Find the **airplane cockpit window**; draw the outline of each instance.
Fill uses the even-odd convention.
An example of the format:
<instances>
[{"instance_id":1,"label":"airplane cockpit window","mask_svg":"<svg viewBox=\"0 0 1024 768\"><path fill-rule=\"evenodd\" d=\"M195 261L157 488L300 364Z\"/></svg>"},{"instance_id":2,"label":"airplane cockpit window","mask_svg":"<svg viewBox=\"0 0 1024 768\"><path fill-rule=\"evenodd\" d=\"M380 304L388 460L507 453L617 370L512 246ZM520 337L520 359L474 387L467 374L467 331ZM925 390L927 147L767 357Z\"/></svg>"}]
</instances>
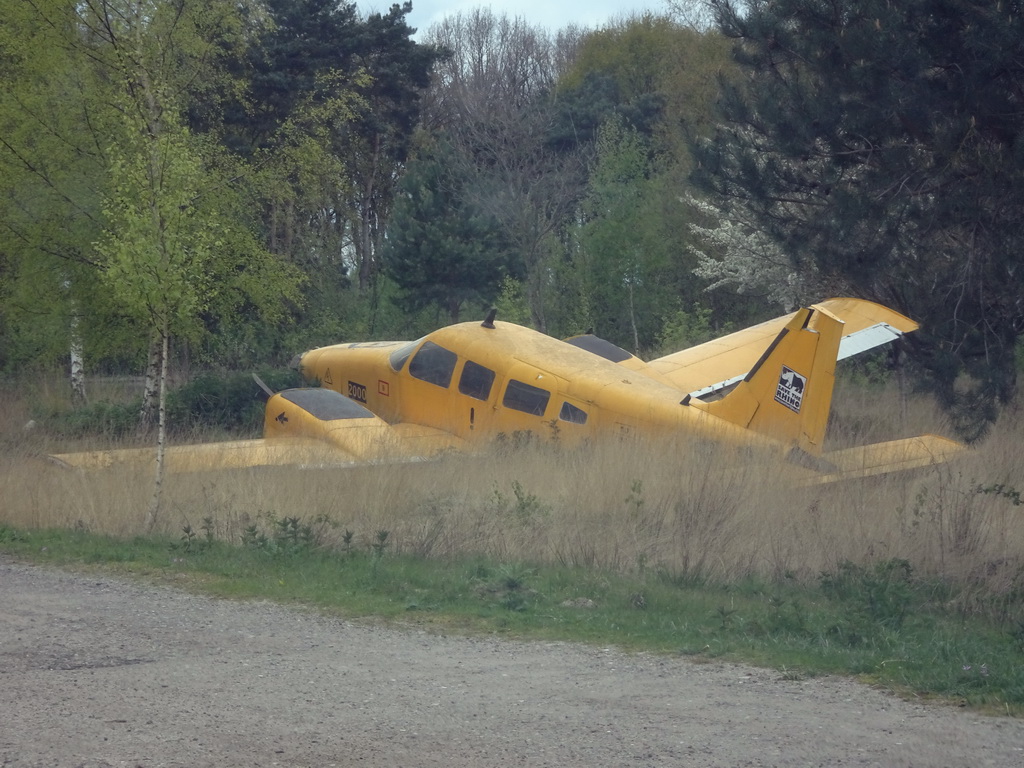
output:
<instances>
[{"instance_id":1,"label":"airplane cockpit window","mask_svg":"<svg viewBox=\"0 0 1024 768\"><path fill-rule=\"evenodd\" d=\"M400 372L406 362L422 339L404 344L389 355L389 363L392 369L396 372Z\"/></svg>"},{"instance_id":2,"label":"airplane cockpit window","mask_svg":"<svg viewBox=\"0 0 1024 768\"><path fill-rule=\"evenodd\" d=\"M488 399L495 376L495 372L468 359L464 366L459 383L459 392L480 400Z\"/></svg>"},{"instance_id":3,"label":"airplane cockpit window","mask_svg":"<svg viewBox=\"0 0 1024 768\"><path fill-rule=\"evenodd\" d=\"M432 342L426 341L412 359L409 366L409 372L413 377L445 388L449 386L457 360L457 354Z\"/></svg>"},{"instance_id":4,"label":"airplane cockpit window","mask_svg":"<svg viewBox=\"0 0 1024 768\"><path fill-rule=\"evenodd\" d=\"M539 416L543 416L551 393L545 390L510 378L503 399L503 406Z\"/></svg>"},{"instance_id":5,"label":"airplane cockpit window","mask_svg":"<svg viewBox=\"0 0 1024 768\"><path fill-rule=\"evenodd\" d=\"M559 420L576 424L585 424L588 416L587 412L575 406L568 402L563 402L559 415Z\"/></svg>"}]
</instances>

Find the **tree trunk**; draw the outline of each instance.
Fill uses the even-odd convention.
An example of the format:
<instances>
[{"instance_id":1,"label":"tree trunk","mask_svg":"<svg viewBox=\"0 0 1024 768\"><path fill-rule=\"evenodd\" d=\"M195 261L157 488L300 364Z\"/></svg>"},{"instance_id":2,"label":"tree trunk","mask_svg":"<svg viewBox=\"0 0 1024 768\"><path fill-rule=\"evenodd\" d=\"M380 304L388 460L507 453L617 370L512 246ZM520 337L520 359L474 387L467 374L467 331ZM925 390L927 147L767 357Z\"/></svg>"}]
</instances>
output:
<instances>
[{"instance_id":1,"label":"tree trunk","mask_svg":"<svg viewBox=\"0 0 1024 768\"><path fill-rule=\"evenodd\" d=\"M899 417L899 425L901 429L905 428L908 420L908 403L910 395L910 388L907 381L906 371L903 362L903 351L901 347L902 342L898 341L897 343L891 345L892 349L890 353L891 357L892 365L894 369L898 387Z\"/></svg>"},{"instance_id":2,"label":"tree trunk","mask_svg":"<svg viewBox=\"0 0 1024 768\"><path fill-rule=\"evenodd\" d=\"M633 352L636 356L640 354L640 347L638 330L636 320L636 316L634 300L634 283L631 277L628 283L629 311L630 322L633 338Z\"/></svg>"},{"instance_id":3,"label":"tree trunk","mask_svg":"<svg viewBox=\"0 0 1024 768\"><path fill-rule=\"evenodd\" d=\"M70 379L72 403L75 407L87 405L87 398L85 385L84 362L84 351L79 322L79 316L74 302L73 301L70 328Z\"/></svg>"},{"instance_id":4,"label":"tree trunk","mask_svg":"<svg viewBox=\"0 0 1024 768\"><path fill-rule=\"evenodd\" d=\"M63 283L63 289L67 295L70 312L70 342L69 346L70 366L70 381L72 405L76 407L85 405L87 402L84 371L84 347L81 334L79 313L77 300L71 294L71 280L65 276Z\"/></svg>"},{"instance_id":5,"label":"tree trunk","mask_svg":"<svg viewBox=\"0 0 1024 768\"><path fill-rule=\"evenodd\" d=\"M358 281L360 292L365 293L372 285L376 278L375 245L374 231L377 212L375 197L377 193L375 186L381 152L381 138L378 134L373 140L370 163L362 183L358 221L359 231L354 241L356 248L358 267Z\"/></svg>"},{"instance_id":6,"label":"tree trunk","mask_svg":"<svg viewBox=\"0 0 1024 768\"><path fill-rule=\"evenodd\" d=\"M162 493L162 485L164 477L164 460L166 448L166 403L169 348L169 333L168 324L165 320L160 333L161 362L159 380L159 394L157 446L153 491L145 521L145 530L147 534L152 532L155 526L159 511Z\"/></svg>"},{"instance_id":7,"label":"tree trunk","mask_svg":"<svg viewBox=\"0 0 1024 768\"><path fill-rule=\"evenodd\" d=\"M461 301L451 297L447 302L448 306L449 323L453 325L459 322L461 311Z\"/></svg>"},{"instance_id":8,"label":"tree trunk","mask_svg":"<svg viewBox=\"0 0 1024 768\"><path fill-rule=\"evenodd\" d=\"M154 337L150 342L147 365L145 373L143 396L139 417L138 434L142 436L148 433L153 425L158 406L160 372L162 363L161 350L161 343L159 337Z\"/></svg>"}]
</instances>

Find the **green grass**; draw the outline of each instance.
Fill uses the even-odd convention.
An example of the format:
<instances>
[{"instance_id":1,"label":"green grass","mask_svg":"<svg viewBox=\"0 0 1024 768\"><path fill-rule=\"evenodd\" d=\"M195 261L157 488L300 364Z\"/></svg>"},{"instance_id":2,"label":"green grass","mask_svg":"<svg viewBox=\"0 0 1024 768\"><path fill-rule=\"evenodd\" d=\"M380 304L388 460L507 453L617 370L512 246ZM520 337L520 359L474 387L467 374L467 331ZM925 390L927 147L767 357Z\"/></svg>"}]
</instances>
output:
<instances>
[{"instance_id":1,"label":"green grass","mask_svg":"<svg viewBox=\"0 0 1024 768\"><path fill-rule=\"evenodd\" d=\"M1012 596L999 605L968 613L949 586L917 579L906 561L891 560L868 567L845 564L813 585L749 579L732 585L701 583L653 570L630 574L480 559L440 560L391 553L387 532L377 532L368 548L320 548L314 528L288 517L269 535L251 535L243 545L229 545L202 531L183 530L180 539L140 538L121 540L80 531L0 529L0 551L35 562L164 581L202 593L233 599L257 598L310 606L338 616L399 622L442 631L501 634L516 638L573 641L705 659L743 661L781 670L790 678L830 674L852 675L903 695L947 700L985 711L1016 715L1024 714L1024 624L1019 613L1020 596Z\"/></svg>"}]
</instances>

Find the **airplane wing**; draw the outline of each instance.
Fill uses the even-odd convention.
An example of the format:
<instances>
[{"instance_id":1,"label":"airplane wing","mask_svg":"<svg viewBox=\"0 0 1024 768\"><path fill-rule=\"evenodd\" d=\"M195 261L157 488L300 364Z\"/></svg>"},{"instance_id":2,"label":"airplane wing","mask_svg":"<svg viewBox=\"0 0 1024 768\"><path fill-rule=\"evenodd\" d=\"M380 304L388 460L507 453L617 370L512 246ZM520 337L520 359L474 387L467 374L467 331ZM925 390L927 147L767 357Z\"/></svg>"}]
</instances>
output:
<instances>
[{"instance_id":1,"label":"airplane wing","mask_svg":"<svg viewBox=\"0 0 1024 768\"><path fill-rule=\"evenodd\" d=\"M189 472L220 469L230 469L254 466L302 465L317 466L328 463L342 463L346 457L337 451L328 449L321 443L312 440L282 439L272 440L254 439L200 444L168 446L165 451L166 468L170 472ZM153 465L156 457L156 447L90 451L49 455L49 460L60 467L92 470L123 466L144 469Z\"/></svg>"},{"instance_id":2,"label":"airplane wing","mask_svg":"<svg viewBox=\"0 0 1024 768\"><path fill-rule=\"evenodd\" d=\"M684 392L699 398L723 389L741 380L754 367L769 345L796 314L792 313L649 362L648 366ZM870 301L850 298L833 298L817 304L845 323L837 359L843 359L894 340L919 327L917 323L888 308Z\"/></svg>"},{"instance_id":3,"label":"airplane wing","mask_svg":"<svg viewBox=\"0 0 1024 768\"><path fill-rule=\"evenodd\" d=\"M322 467L426 459L448 450L464 448L464 441L445 431L414 424L389 424L355 402L333 390L314 388L297 388L274 394L267 401L263 439L169 446L165 451L166 470L170 472L190 472L265 466L285 466ZM99 469L117 466L152 467L155 461L156 447L51 454L50 461L64 468Z\"/></svg>"}]
</instances>

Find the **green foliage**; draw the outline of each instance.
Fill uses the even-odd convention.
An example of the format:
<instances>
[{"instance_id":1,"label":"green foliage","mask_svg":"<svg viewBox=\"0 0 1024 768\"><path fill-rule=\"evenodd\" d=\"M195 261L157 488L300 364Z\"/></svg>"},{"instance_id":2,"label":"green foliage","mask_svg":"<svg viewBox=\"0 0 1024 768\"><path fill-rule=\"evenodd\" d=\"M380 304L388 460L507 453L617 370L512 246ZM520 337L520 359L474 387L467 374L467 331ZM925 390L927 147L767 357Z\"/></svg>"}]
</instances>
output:
<instances>
[{"instance_id":1,"label":"green foliage","mask_svg":"<svg viewBox=\"0 0 1024 768\"><path fill-rule=\"evenodd\" d=\"M592 32L583 39L571 67L558 82L559 96L555 109L558 129L575 140L593 140L602 124L616 116L652 141L655 150L677 178L688 170L691 163L685 136L705 135L714 123L714 102L718 95L718 80L722 77L736 77L736 67L729 62L727 40L715 33L702 34L661 15L642 14Z\"/></svg>"},{"instance_id":2,"label":"green foliage","mask_svg":"<svg viewBox=\"0 0 1024 768\"><path fill-rule=\"evenodd\" d=\"M1017 488L1000 483L984 486L978 486L976 490L980 494L993 495L1003 498L1010 502L1014 506L1020 506L1024 505L1024 500L1020 491Z\"/></svg>"},{"instance_id":3,"label":"green foliage","mask_svg":"<svg viewBox=\"0 0 1024 768\"><path fill-rule=\"evenodd\" d=\"M311 522L304 522L299 516L286 516L278 518L268 514L260 516L265 518L270 530L269 536L258 523L250 523L241 532L241 544L243 549L259 552L275 558L308 555L324 545L326 531L333 526L325 516L318 516Z\"/></svg>"},{"instance_id":4,"label":"green foliage","mask_svg":"<svg viewBox=\"0 0 1024 768\"><path fill-rule=\"evenodd\" d=\"M428 86L431 68L441 51L416 42L406 20L412 4L393 4L386 13L359 14L354 4L323 3L318 0L273 0L265 5L266 23L260 25L244 66L252 75L249 93L230 103L226 116L227 143L244 157L258 157L267 169L267 183L258 185L268 210L265 219L268 246L276 253L286 254L308 272L313 283L325 282L339 289L353 276L361 293L373 290L380 269L379 244L394 201L397 179L408 156L423 90Z\"/></svg>"},{"instance_id":5,"label":"green foliage","mask_svg":"<svg viewBox=\"0 0 1024 768\"><path fill-rule=\"evenodd\" d=\"M223 431L242 435L257 436L262 432L264 411L259 389L249 373L210 372L201 374L182 386L169 392L167 406L168 427L172 433L187 437L198 431ZM98 401L71 409L36 410L35 417L49 433L64 438L99 437L110 440L127 437L138 431L141 402L137 397L124 402ZM275 392L300 384L295 370L260 370L259 375Z\"/></svg>"},{"instance_id":6,"label":"green foliage","mask_svg":"<svg viewBox=\"0 0 1024 768\"><path fill-rule=\"evenodd\" d=\"M711 311L707 308L698 308L692 311L678 309L664 319L658 341L658 349L662 355L669 354L706 341L714 337L714 333L710 326L710 319Z\"/></svg>"},{"instance_id":7,"label":"green foliage","mask_svg":"<svg viewBox=\"0 0 1024 768\"><path fill-rule=\"evenodd\" d=\"M1015 347L1021 330L1019 302L1024 278L1017 266L1024 239L1019 223L1024 185L1021 122L1013 117L1024 78L1020 55L1024 47L1024 29L1019 16L999 3L842 1L825 14L815 0L711 0L721 31L737 42L733 52L750 79L725 89L725 125L712 142L697 145L701 181L728 207L780 245L798 272L817 266L824 283L884 302L921 322L923 330L910 339L912 353L963 436L972 440L982 435L1001 402L1008 402L1015 385Z\"/></svg>"},{"instance_id":8,"label":"green foliage","mask_svg":"<svg viewBox=\"0 0 1024 768\"><path fill-rule=\"evenodd\" d=\"M68 45L63 32L73 27L75 10L67 4L45 0L39 3L4 3L0 42L0 198L0 356L3 369L35 364L49 365L67 355L73 307L89 322L95 317L101 323L117 321L118 313L98 288L92 247L102 227L100 207L105 184L103 161L95 142L109 127L110 111L97 102L93 72L81 45ZM117 341L92 332L92 323L83 321L80 327L90 350L110 351Z\"/></svg>"},{"instance_id":9,"label":"green foliage","mask_svg":"<svg viewBox=\"0 0 1024 768\"><path fill-rule=\"evenodd\" d=\"M498 220L477 206L471 186L472 179L462 171L451 147L443 143L411 162L401 183L401 192L390 227L385 257L389 277L402 289L398 301L413 312L434 304L447 314L449 322L457 322L462 308L471 303L484 305L494 301L504 281L515 269Z\"/></svg>"},{"instance_id":10,"label":"green foliage","mask_svg":"<svg viewBox=\"0 0 1024 768\"><path fill-rule=\"evenodd\" d=\"M47 412L38 412L37 417L42 425L48 432L63 438L103 437L105 439L116 440L132 435L138 426L140 402L136 401L125 403L116 403L100 401L70 410L54 410Z\"/></svg>"},{"instance_id":11,"label":"green foliage","mask_svg":"<svg viewBox=\"0 0 1024 768\"><path fill-rule=\"evenodd\" d=\"M217 101L239 87L229 68L247 41L240 6L224 1L171 3L153 0L119 8L109 5L69 5L46 1L5 7L0 108L0 224L6 244L0 262L4 311L0 315L0 339L5 365L66 357L73 317L89 362L100 359L120 365L140 365L151 337L138 324L197 339L210 332L217 320L241 310L275 321L283 301L297 301L297 273L272 259L258 240L247 167L219 149Z\"/></svg>"},{"instance_id":12,"label":"green foliage","mask_svg":"<svg viewBox=\"0 0 1024 768\"><path fill-rule=\"evenodd\" d=\"M250 374L236 373L211 372L202 374L168 394L167 411L172 429L186 431L211 428L258 435L262 430L264 413L263 402L259 397L259 389ZM300 384L296 372L288 370L260 371L258 375L274 392Z\"/></svg>"},{"instance_id":13,"label":"green foliage","mask_svg":"<svg viewBox=\"0 0 1024 768\"><path fill-rule=\"evenodd\" d=\"M495 515L512 519L524 526L529 526L549 516L551 512L551 506L543 502L534 494L527 492L519 481L512 481L512 488L514 499L509 499L496 486L490 506Z\"/></svg>"},{"instance_id":14,"label":"green foliage","mask_svg":"<svg viewBox=\"0 0 1024 768\"><path fill-rule=\"evenodd\" d=\"M686 227L674 217L687 215L681 205L670 208L661 205L667 180L654 172L649 142L634 130L613 119L599 130L597 145L597 161L591 173L587 196L583 208L586 218L579 230L579 251L573 256L591 316L588 323L595 333L637 354L656 348L665 315L680 303L681 294L694 302L700 291L686 259L687 250L678 240L688 236Z\"/></svg>"},{"instance_id":15,"label":"green foliage","mask_svg":"<svg viewBox=\"0 0 1024 768\"><path fill-rule=\"evenodd\" d=\"M411 337L468 312L498 304L502 317L564 336L597 323L625 344L633 334L623 276L646 263L637 322L641 347L654 347L674 290L688 308L700 286L688 286L686 258L665 261L665 254L686 254L678 235L687 232L676 189L683 165L677 105L688 105L695 116L707 101L680 92L678 82L708 90L720 38L703 38L661 17L645 16L585 37L577 60L562 70L553 38L531 54L502 48L501 57L527 56L544 73L516 87L515 103L494 103L495 84L481 81L461 108L438 118L451 146L433 129L416 133L421 98L435 62L457 67L442 49L412 40L408 3L362 17L352 5L272 0L259 13L225 0L149 0L124 8L43 1L7 4L0 36L0 233L0 367L64 363L75 317L88 369L142 369L154 328L173 336L201 366L243 368L282 363L297 351L343 339ZM638 135L659 179L598 180L617 211L585 214L591 220L608 217L586 235L596 265L577 257L586 160L600 127L614 116ZM435 107L466 95L450 91L431 101ZM622 247L631 229L639 233L634 252Z\"/></svg>"},{"instance_id":16,"label":"green foliage","mask_svg":"<svg viewBox=\"0 0 1024 768\"><path fill-rule=\"evenodd\" d=\"M522 325L529 326L531 321L529 306L522 282L506 275L501 281L499 293L494 302L494 306L497 310L497 317L502 320Z\"/></svg>"},{"instance_id":17,"label":"green foliage","mask_svg":"<svg viewBox=\"0 0 1024 768\"><path fill-rule=\"evenodd\" d=\"M908 561L900 559L891 559L866 567L846 561L840 564L836 572L822 574L820 581L822 591L827 595L850 606L850 613L843 626L838 625L830 629L832 633L841 635L849 642L860 642L862 635L875 633L878 629L897 630L901 628L914 600L912 568Z\"/></svg>"}]
</instances>

